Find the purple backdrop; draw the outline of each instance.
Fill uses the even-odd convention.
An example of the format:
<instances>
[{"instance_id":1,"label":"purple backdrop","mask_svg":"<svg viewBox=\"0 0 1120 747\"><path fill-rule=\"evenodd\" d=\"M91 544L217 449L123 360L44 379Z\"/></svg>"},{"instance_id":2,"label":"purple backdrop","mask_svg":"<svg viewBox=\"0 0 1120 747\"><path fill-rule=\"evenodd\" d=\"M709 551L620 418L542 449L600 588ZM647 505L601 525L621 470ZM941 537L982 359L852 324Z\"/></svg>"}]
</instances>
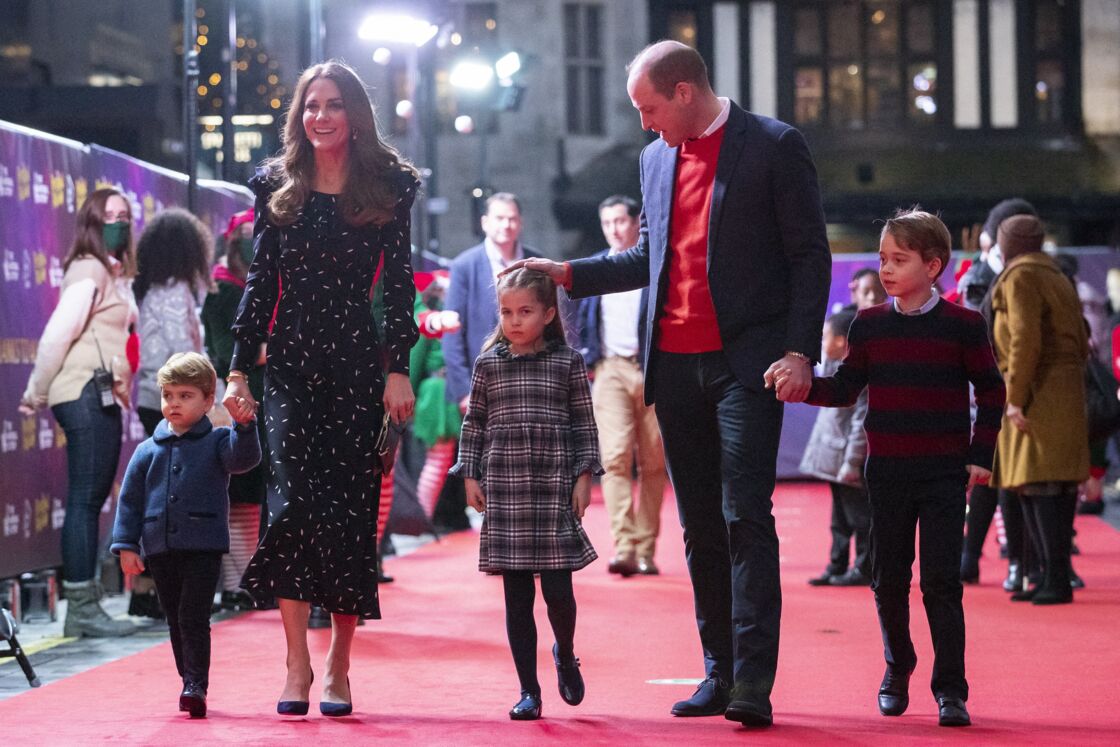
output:
<instances>
[{"instance_id":1,"label":"purple backdrop","mask_svg":"<svg viewBox=\"0 0 1120 747\"><path fill-rule=\"evenodd\" d=\"M135 222L133 235L137 237L147 221L166 207L186 205L186 177L98 146L87 146L0 121L0 256L4 265L0 299L0 549L0 579L30 570L60 565L60 535L64 514L66 481L65 438L47 409L28 419L20 415L17 408L34 360L38 339L57 301L62 275L61 261L73 238L75 214L89 192L101 186L114 186L131 199ZM224 229L228 216L252 204L248 189L218 182L208 182L199 189L200 217L217 233ZM121 463L122 469L144 432L133 411L126 414ZM112 519L118 483L102 514L102 530L107 531Z\"/></svg>"}]
</instances>

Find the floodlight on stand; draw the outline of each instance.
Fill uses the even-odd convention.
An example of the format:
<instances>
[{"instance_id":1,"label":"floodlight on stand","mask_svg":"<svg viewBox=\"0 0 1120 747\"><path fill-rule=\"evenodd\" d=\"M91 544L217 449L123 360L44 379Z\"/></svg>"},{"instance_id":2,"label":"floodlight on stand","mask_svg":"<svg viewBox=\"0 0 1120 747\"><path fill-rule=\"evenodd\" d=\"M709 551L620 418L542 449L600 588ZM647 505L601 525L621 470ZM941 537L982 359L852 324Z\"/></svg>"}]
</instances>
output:
<instances>
[{"instance_id":1,"label":"floodlight on stand","mask_svg":"<svg viewBox=\"0 0 1120 747\"><path fill-rule=\"evenodd\" d=\"M454 129L461 134L469 134L473 132L474 126L473 119L468 115L458 115L454 121Z\"/></svg>"},{"instance_id":2,"label":"floodlight on stand","mask_svg":"<svg viewBox=\"0 0 1120 747\"><path fill-rule=\"evenodd\" d=\"M450 83L454 87L472 91L481 91L489 85L494 76L494 70L490 65L475 61L463 61L454 66L450 74Z\"/></svg>"},{"instance_id":3,"label":"floodlight on stand","mask_svg":"<svg viewBox=\"0 0 1120 747\"><path fill-rule=\"evenodd\" d=\"M494 64L494 69L499 79L504 80L510 80L521 68L521 60L518 52L509 52L498 59Z\"/></svg>"},{"instance_id":4,"label":"floodlight on stand","mask_svg":"<svg viewBox=\"0 0 1120 747\"><path fill-rule=\"evenodd\" d=\"M410 43L417 47L422 47L438 33L439 27L426 20L402 14L374 14L365 18L357 31L360 39L400 43Z\"/></svg>"}]
</instances>

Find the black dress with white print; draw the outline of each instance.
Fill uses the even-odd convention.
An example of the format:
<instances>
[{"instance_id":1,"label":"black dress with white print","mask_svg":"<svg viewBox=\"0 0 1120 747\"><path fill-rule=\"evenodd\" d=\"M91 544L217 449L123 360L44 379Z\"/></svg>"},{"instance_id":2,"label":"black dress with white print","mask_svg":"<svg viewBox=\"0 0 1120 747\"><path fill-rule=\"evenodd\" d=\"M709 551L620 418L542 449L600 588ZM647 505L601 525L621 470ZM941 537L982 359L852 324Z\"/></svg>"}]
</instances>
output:
<instances>
[{"instance_id":1,"label":"black dress with white print","mask_svg":"<svg viewBox=\"0 0 1120 747\"><path fill-rule=\"evenodd\" d=\"M307 601L332 612L379 619L376 522L380 485L376 446L383 410L384 371L408 375L409 351L419 335L413 317L415 289L410 261L410 210L419 183L404 171L394 176L399 197L392 220L382 225L351 226L342 221L335 196L314 192L293 224L279 227L270 221L266 203L276 184L260 171L250 183L256 193L255 253L233 330L236 341L231 369L249 370L262 343L268 341L265 393L262 405L269 452L269 504L282 505L246 570L241 584L261 606L276 598ZM371 311L370 288L383 257L386 353L382 349Z\"/></svg>"}]
</instances>

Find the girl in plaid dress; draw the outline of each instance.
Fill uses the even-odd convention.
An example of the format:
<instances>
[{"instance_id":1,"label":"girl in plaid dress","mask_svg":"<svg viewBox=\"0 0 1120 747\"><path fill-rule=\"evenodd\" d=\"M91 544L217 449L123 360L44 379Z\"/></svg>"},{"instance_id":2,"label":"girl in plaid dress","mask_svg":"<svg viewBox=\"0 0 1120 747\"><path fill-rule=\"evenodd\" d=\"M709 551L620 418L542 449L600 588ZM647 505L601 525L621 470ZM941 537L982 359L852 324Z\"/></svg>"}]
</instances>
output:
<instances>
[{"instance_id":1,"label":"girl in plaid dress","mask_svg":"<svg viewBox=\"0 0 1120 747\"><path fill-rule=\"evenodd\" d=\"M537 633L533 615L535 572L541 575L541 586L556 641L553 650L560 695L571 706L583 700L584 685L573 649L576 613L571 573L584 567L597 557L580 523L589 502L592 474L602 474L586 369L581 355L564 344L564 332L557 308L557 288L545 274L520 268L501 278L497 287L500 322L475 364L468 410L463 421L459 460L450 473L464 478L468 505L485 514L480 541L479 570L499 572L503 576L507 633L521 687L521 699L509 713L512 720L534 720L541 715L541 691L536 672Z\"/></svg>"}]
</instances>

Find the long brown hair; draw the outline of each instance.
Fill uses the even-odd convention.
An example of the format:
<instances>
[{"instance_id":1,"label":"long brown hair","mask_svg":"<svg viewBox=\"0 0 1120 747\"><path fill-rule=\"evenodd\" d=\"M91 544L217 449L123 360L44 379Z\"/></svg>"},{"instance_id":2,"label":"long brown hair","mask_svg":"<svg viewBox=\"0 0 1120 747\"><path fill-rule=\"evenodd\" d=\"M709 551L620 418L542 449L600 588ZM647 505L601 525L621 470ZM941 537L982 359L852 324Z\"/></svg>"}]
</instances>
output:
<instances>
[{"instance_id":1,"label":"long brown hair","mask_svg":"<svg viewBox=\"0 0 1120 747\"><path fill-rule=\"evenodd\" d=\"M546 311L550 308L554 309L553 319L545 327L543 337L548 342L565 342L565 332L557 301L557 286L548 274L521 267L503 276L499 280L496 288L500 306L500 299L503 293L510 290L528 290L532 292L536 300L543 305ZM502 329L500 318L496 328L484 342L482 350L486 351L499 343L510 343Z\"/></svg>"},{"instance_id":2,"label":"long brown hair","mask_svg":"<svg viewBox=\"0 0 1120 747\"><path fill-rule=\"evenodd\" d=\"M418 179L417 170L402 157L396 149L381 140L376 123L375 113L364 84L353 69L338 60L330 60L307 68L299 78L286 117L281 136L283 147L281 153L265 162L266 169L279 178L280 184L269 200L270 219L278 225L290 225L304 206L312 190L315 171L314 149L306 135L303 124L303 111L309 86L315 79L324 78L334 81L341 93L351 132L345 187L339 198L341 216L349 225L383 224L391 220L399 195L398 171Z\"/></svg>"},{"instance_id":3,"label":"long brown hair","mask_svg":"<svg viewBox=\"0 0 1120 747\"><path fill-rule=\"evenodd\" d=\"M115 257L122 264L122 274L126 277L133 276L135 269L132 230L132 207L127 197L114 188L100 188L90 194L79 210L76 219L75 237L63 262L64 272L77 258L90 257L98 260L112 274L112 268L109 261L110 255L104 244L103 233L105 211L108 199L113 196L120 196L128 206L129 218L128 239Z\"/></svg>"}]
</instances>

